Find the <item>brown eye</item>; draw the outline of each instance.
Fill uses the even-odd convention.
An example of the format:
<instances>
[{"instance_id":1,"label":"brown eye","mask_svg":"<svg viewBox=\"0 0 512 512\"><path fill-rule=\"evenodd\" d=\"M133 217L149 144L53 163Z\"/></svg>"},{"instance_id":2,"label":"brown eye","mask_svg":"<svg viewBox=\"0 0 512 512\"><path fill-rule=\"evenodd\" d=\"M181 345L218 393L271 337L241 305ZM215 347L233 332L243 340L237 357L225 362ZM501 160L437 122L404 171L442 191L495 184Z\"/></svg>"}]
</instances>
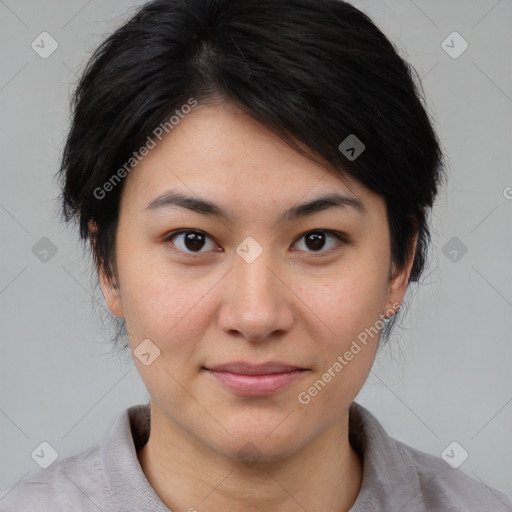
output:
<instances>
[{"instance_id":1,"label":"brown eye","mask_svg":"<svg viewBox=\"0 0 512 512\"><path fill-rule=\"evenodd\" d=\"M205 246L207 250L215 248L215 245L210 236L201 231L193 230L183 230L173 233L167 237L166 241L170 242L184 252L194 253L207 252L202 250ZM207 244L209 240L212 246L208 249Z\"/></svg>"},{"instance_id":2,"label":"brown eye","mask_svg":"<svg viewBox=\"0 0 512 512\"><path fill-rule=\"evenodd\" d=\"M336 246L340 242L345 241L343 237L335 232L327 230L316 230L303 234L299 240L304 240L302 248L298 248L298 250L304 250L307 252L328 252ZM328 241L332 239L332 242Z\"/></svg>"},{"instance_id":3,"label":"brown eye","mask_svg":"<svg viewBox=\"0 0 512 512\"><path fill-rule=\"evenodd\" d=\"M171 243L180 251L187 254L198 254L217 249L216 245L212 238L207 233L197 230L188 229L186 230L181 230L171 233L166 237L165 241ZM321 254L328 253L341 243L347 242L346 238L343 234L328 230L314 230L306 233L301 236L296 244L303 245L295 249L311 253L317 253Z\"/></svg>"}]
</instances>

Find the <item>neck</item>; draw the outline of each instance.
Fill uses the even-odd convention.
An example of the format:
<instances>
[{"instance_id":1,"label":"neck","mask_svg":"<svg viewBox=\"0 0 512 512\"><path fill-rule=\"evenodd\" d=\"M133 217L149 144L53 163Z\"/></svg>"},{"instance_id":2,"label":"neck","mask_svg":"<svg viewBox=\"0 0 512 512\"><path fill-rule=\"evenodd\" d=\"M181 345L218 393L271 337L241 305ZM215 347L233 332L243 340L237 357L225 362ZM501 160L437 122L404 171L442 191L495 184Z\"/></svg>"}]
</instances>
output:
<instances>
[{"instance_id":1,"label":"neck","mask_svg":"<svg viewBox=\"0 0 512 512\"><path fill-rule=\"evenodd\" d=\"M246 463L222 455L206 446L163 415L152 403L151 408L151 432L148 442L138 453L139 462L146 477L164 504L174 512L204 512L222 510L237 512L259 512L264 509L276 512L288 512L302 510L317 512L328 510L339 512L348 511L357 498L362 483L362 462L350 445L348 438L348 412L332 427L299 451L284 459Z\"/></svg>"}]
</instances>

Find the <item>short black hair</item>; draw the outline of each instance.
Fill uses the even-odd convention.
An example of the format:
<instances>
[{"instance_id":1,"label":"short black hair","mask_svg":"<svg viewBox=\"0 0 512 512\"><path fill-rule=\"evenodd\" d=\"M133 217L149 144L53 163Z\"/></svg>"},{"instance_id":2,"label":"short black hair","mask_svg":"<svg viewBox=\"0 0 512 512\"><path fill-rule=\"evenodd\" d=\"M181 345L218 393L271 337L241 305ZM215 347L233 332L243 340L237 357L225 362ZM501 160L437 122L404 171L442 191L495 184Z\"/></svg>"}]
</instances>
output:
<instances>
[{"instance_id":1,"label":"short black hair","mask_svg":"<svg viewBox=\"0 0 512 512\"><path fill-rule=\"evenodd\" d=\"M78 220L80 239L90 241L96 266L103 269L112 282L116 282L115 240L123 182L111 189L106 197L98 197L97 191L123 167L159 126L192 98L200 104L224 101L236 105L275 133L296 150L318 162L339 176L350 176L385 199L391 238L391 253L394 269L402 270L412 252L414 235L418 236L410 280L417 281L424 267L430 234L427 218L443 176L443 154L426 108L423 94L413 79L414 67L400 56L397 49L367 15L348 3L340 0L155 0L147 3L100 45L87 64L72 98L72 123L64 149L59 175L62 190L60 200L64 220ZM353 135L364 144L364 151L355 159L340 149L340 142ZM91 221L96 225L96 232L90 232Z\"/></svg>"}]
</instances>

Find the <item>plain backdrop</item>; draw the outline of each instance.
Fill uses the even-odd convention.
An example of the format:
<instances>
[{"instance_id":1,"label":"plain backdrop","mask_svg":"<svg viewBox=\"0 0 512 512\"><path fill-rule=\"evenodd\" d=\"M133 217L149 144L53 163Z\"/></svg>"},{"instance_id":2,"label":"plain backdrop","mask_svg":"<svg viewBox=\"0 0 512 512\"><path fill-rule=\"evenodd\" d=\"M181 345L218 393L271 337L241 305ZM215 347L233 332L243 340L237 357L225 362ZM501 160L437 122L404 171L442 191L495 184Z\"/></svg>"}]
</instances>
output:
<instances>
[{"instance_id":1,"label":"plain backdrop","mask_svg":"<svg viewBox=\"0 0 512 512\"><path fill-rule=\"evenodd\" d=\"M379 355L368 381L357 400L372 411L391 435L422 451L438 455L454 440L470 455L459 468L474 478L512 495L512 228L512 1L418 0L364 0L351 2L369 15L417 70L448 161L449 182L437 201L433 216L433 241L429 266L421 282L409 291L402 325ZM0 399L0 489L9 487L39 468L30 455L42 441L50 442L62 459L102 441L121 409L149 400L131 358L114 356L93 303L103 304L103 298L90 275L90 261L83 257L75 230L60 223L56 214L58 189L54 178L69 121L69 98L76 80L92 51L104 37L125 20L141 2L85 0L50 1L2 0L0 4L0 105L2 132L0 207L1 245L0 303L1 320ZM47 31L59 46L52 55L43 59L30 44ZM461 47L462 41L455 31L468 43L468 49L454 59L441 46L448 36L449 46ZM38 243L53 247L44 262L37 255Z\"/></svg>"}]
</instances>

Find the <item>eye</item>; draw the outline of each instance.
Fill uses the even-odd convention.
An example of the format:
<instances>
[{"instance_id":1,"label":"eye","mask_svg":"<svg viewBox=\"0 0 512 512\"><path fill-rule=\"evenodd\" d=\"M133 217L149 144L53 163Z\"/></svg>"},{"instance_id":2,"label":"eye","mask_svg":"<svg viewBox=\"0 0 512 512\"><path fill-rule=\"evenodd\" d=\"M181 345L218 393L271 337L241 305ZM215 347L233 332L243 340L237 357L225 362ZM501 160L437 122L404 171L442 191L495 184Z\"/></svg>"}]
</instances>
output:
<instances>
[{"instance_id":1,"label":"eye","mask_svg":"<svg viewBox=\"0 0 512 512\"><path fill-rule=\"evenodd\" d=\"M190 229L184 229L170 233L164 240L171 243L184 253L191 254L197 254L214 250L218 250L215 243L211 237L203 231ZM347 242L346 237L341 233L329 230L319 230L317 229L303 234L295 244L300 246L300 240L305 239L302 243L302 247L298 247L298 250L315 253L328 253L340 243ZM210 241L210 247L207 246Z\"/></svg>"},{"instance_id":2,"label":"eye","mask_svg":"<svg viewBox=\"0 0 512 512\"><path fill-rule=\"evenodd\" d=\"M167 242L171 242L181 250L186 253L195 253L206 252L211 249L215 249L215 244L210 236L201 231L188 229L190 230L182 230L171 233L165 240ZM208 248L207 240L211 241L211 246ZM205 247L207 248L204 252L200 250Z\"/></svg>"},{"instance_id":3,"label":"eye","mask_svg":"<svg viewBox=\"0 0 512 512\"><path fill-rule=\"evenodd\" d=\"M340 233L328 230L313 230L315 231L310 231L302 235L299 240L305 239L301 246L306 247L306 249L299 247L299 250L306 250L306 252L317 252L328 253L341 242L346 242L345 237ZM334 241L332 243L328 243L329 238ZM327 250L321 250L325 248L327 242Z\"/></svg>"}]
</instances>

